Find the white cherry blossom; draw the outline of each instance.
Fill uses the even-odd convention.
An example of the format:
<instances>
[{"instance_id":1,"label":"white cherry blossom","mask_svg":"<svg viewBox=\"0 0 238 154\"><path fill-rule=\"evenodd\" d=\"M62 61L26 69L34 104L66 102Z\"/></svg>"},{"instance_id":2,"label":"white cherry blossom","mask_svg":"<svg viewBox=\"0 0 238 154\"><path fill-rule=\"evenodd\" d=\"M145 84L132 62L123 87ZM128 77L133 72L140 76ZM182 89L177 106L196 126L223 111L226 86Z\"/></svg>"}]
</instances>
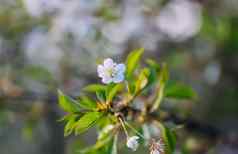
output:
<instances>
[{"instance_id":1,"label":"white cherry blossom","mask_svg":"<svg viewBox=\"0 0 238 154\"><path fill-rule=\"evenodd\" d=\"M103 64L99 65L98 65L97 69L98 75L101 79L102 77L102 82L106 84L113 83L111 82L115 83L119 83L123 81L125 77L124 78L124 73L126 69L125 65L121 63L122 64L119 64L115 63L112 59L108 58L104 60Z\"/></svg>"}]
</instances>

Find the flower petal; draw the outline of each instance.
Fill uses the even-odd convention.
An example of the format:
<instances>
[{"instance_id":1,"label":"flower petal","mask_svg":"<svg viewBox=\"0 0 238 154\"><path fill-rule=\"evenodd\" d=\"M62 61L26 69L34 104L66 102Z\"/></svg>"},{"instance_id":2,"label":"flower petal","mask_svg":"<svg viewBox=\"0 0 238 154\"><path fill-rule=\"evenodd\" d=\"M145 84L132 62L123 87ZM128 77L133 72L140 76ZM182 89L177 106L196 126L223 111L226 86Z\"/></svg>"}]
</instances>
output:
<instances>
[{"instance_id":1,"label":"flower petal","mask_svg":"<svg viewBox=\"0 0 238 154\"><path fill-rule=\"evenodd\" d=\"M125 64L121 64L123 63L116 65L116 68L115 68L117 72L124 73L126 69L126 68Z\"/></svg>"},{"instance_id":2,"label":"flower petal","mask_svg":"<svg viewBox=\"0 0 238 154\"><path fill-rule=\"evenodd\" d=\"M112 59L110 58L108 58L104 60L104 67L106 68L110 68L114 67L114 63Z\"/></svg>"},{"instance_id":3,"label":"flower petal","mask_svg":"<svg viewBox=\"0 0 238 154\"><path fill-rule=\"evenodd\" d=\"M132 136L134 137L130 137L127 141L127 147L133 150L134 151L136 151L139 145L138 141L139 137L137 136Z\"/></svg>"},{"instance_id":4,"label":"flower petal","mask_svg":"<svg viewBox=\"0 0 238 154\"><path fill-rule=\"evenodd\" d=\"M103 77L105 73L104 74L105 70L104 67L102 65L98 65L97 70L98 75L99 77Z\"/></svg>"},{"instance_id":5,"label":"flower petal","mask_svg":"<svg viewBox=\"0 0 238 154\"><path fill-rule=\"evenodd\" d=\"M115 83L119 83L123 81L124 79L124 74L122 73L117 74L114 78L113 76L113 82Z\"/></svg>"}]
</instances>

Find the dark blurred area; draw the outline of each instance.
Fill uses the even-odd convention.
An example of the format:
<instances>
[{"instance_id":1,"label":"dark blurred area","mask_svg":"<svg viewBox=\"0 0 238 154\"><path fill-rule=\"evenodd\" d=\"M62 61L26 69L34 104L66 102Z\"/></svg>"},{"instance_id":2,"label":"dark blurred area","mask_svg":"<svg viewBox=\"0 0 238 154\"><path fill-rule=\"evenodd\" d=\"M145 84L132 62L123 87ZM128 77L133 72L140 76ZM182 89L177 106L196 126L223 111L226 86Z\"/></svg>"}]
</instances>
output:
<instances>
[{"instance_id":1,"label":"dark blurred area","mask_svg":"<svg viewBox=\"0 0 238 154\"><path fill-rule=\"evenodd\" d=\"M132 49L145 47L145 57L151 57L160 62L166 62L170 69L170 77L174 80L180 80L190 85L198 92L199 98L195 103L180 102L173 106L170 112L185 118L187 129L178 131L178 147L187 147L183 152L177 151L176 154L238 154L238 144L238 0L232 0L0 0L0 144L1 154L76 154L79 148L95 143L96 134L93 130L85 135L73 136L64 138L63 133L64 124L57 121L65 114L57 105L57 89L61 89L66 93L75 97L80 95L80 89L86 84L99 81L96 72L97 62L107 57L111 57L118 61L122 61ZM128 150L122 153L130 153Z\"/></svg>"}]
</instances>

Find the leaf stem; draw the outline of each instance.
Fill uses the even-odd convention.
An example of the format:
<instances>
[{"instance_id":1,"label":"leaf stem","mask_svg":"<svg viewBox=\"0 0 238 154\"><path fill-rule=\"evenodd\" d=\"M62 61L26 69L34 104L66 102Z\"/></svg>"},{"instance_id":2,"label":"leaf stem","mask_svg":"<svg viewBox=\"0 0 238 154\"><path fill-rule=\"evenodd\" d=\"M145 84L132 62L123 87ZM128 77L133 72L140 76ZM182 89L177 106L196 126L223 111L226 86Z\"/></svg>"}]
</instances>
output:
<instances>
[{"instance_id":1,"label":"leaf stem","mask_svg":"<svg viewBox=\"0 0 238 154\"><path fill-rule=\"evenodd\" d=\"M144 136L133 127L127 122L125 120L125 123L134 133L138 135L145 140L146 140Z\"/></svg>"},{"instance_id":2,"label":"leaf stem","mask_svg":"<svg viewBox=\"0 0 238 154\"><path fill-rule=\"evenodd\" d=\"M128 140L129 136L129 135L124 122L120 117L118 118L123 128L127 138Z\"/></svg>"}]
</instances>

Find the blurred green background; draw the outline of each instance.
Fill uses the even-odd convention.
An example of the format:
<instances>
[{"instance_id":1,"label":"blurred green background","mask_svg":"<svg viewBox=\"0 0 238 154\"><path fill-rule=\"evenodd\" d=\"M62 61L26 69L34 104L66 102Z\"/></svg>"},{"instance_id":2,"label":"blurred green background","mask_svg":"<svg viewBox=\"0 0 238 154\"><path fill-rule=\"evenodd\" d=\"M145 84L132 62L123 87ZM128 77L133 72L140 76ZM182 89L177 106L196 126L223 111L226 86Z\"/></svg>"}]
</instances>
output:
<instances>
[{"instance_id":1,"label":"blurred green background","mask_svg":"<svg viewBox=\"0 0 238 154\"><path fill-rule=\"evenodd\" d=\"M199 99L192 104L185 101L173 104L171 112L188 118L197 124L191 123L189 129L178 131L178 137L179 147L184 147L183 154L238 154L238 144L238 0L233 0L0 0L0 144L1 154L76 154L80 148L95 143L96 133L93 129L85 135L74 136L63 138L63 123L56 121L64 114L57 104L56 90L60 89L72 96L78 96L82 87L88 83L99 81L96 72L97 62L108 57L112 57L118 62L123 60L132 49L145 47L145 57L152 57L159 62L166 62L170 69L171 79L180 80L192 86L198 93ZM148 153L142 148L136 153ZM125 148L121 153L132 153Z\"/></svg>"}]
</instances>

